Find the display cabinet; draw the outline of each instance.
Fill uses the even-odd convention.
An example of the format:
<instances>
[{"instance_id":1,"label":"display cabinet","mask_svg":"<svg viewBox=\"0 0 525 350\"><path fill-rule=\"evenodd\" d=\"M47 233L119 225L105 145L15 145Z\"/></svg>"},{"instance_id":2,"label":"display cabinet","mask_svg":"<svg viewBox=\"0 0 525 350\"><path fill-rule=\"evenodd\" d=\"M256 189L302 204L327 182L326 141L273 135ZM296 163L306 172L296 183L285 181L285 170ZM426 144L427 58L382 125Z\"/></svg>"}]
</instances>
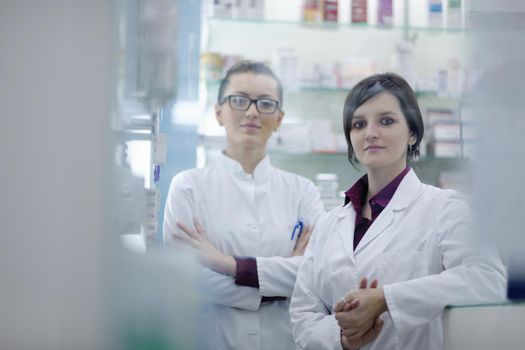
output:
<instances>
[{"instance_id":1,"label":"display cabinet","mask_svg":"<svg viewBox=\"0 0 525 350\"><path fill-rule=\"evenodd\" d=\"M443 187L452 187L468 193L470 161L475 143L475 118L464 119L465 109L464 96L468 91L470 72L465 68L469 31L461 27L421 25L421 21L395 21L388 26L375 23L309 22L297 18L287 19L273 13L263 13L258 19L208 17L204 17L201 62L201 97L205 110L199 124L200 147L198 165L202 166L212 161L225 144L224 130L218 126L214 114L219 80L230 66L241 59L253 59L267 62L282 80L284 87L283 109L286 113L282 126L269 142L269 151L272 162L276 167L295 172L315 181L317 173L333 173L337 175L339 190L347 189L364 171L352 166L347 160L345 139L343 133L343 105L350 88L363 77L376 72L394 71L405 77L416 90L425 123L425 137L422 144L421 158L411 164L423 181ZM409 11L398 10L408 16ZM268 0L265 9L271 7ZM208 15L214 15L213 11L207 11Z\"/></svg>"}]
</instances>

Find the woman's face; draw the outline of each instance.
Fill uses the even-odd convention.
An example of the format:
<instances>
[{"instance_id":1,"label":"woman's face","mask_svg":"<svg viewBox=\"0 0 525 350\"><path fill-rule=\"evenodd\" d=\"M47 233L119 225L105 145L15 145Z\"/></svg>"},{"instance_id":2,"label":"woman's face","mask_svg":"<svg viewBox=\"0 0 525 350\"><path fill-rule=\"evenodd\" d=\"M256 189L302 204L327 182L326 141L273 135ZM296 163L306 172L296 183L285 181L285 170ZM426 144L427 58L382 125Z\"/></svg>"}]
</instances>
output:
<instances>
[{"instance_id":1,"label":"woman's face","mask_svg":"<svg viewBox=\"0 0 525 350\"><path fill-rule=\"evenodd\" d=\"M351 123L350 138L355 155L360 163L370 169L386 169L391 168L393 172L406 167L406 156L408 145L412 145L416 142L416 138L410 131L405 117L401 109L398 99L392 94L388 92L382 92L369 100L355 110Z\"/></svg>"},{"instance_id":2,"label":"woman's face","mask_svg":"<svg viewBox=\"0 0 525 350\"><path fill-rule=\"evenodd\" d=\"M256 148L265 148L267 141L275 129L279 127L284 114L278 107L273 113L262 113L257 110L255 103L251 103L248 109L244 111L232 108L227 98L224 103L215 105L216 117L220 125L225 127L229 147ZM270 76L259 74L248 73L243 73L235 74L230 77L228 85L224 93L224 97L231 96L241 96L253 99L262 99L279 101L278 88L277 82ZM234 104L240 100L235 97L233 101Z\"/></svg>"}]
</instances>

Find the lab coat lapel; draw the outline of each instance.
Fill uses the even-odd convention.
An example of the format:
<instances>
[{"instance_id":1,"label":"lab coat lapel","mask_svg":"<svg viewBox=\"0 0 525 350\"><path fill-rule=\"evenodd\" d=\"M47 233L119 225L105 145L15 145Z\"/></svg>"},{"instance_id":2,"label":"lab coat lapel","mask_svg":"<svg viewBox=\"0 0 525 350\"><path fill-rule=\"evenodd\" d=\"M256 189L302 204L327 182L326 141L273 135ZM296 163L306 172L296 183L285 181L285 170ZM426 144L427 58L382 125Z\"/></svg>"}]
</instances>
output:
<instances>
[{"instance_id":1,"label":"lab coat lapel","mask_svg":"<svg viewBox=\"0 0 525 350\"><path fill-rule=\"evenodd\" d=\"M376 219L367 231L361 240L356 248L355 253L356 254L376 238L386 229L393 223L394 219L394 212L387 206Z\"/></svg>"},{"instance_id":2,"label":"lab coat lapel","mask_svg":"<svg viewBox=\"0 0 525 350\"><path fill-rule=\"evenodd\" d=\"M394 223L395 219L400 213L402 211L406 209L409 205L417 196L422 185L414 171L410 170L405 176L400 184L391 200L387 206L376 219L365 234L356 248L355 253L356 254L374 240L391 225ZM393 235L388 235L385 239L385 244L393 238Z\"/></svg>"},{"instance_id":3,"label":"lab coat lapel","mask_svg":"<svg viewBox=\"0 0 525 350\"><path fill-rule=\"evenodd\" d=\"M353 263L355 262L354 256L353 245L353 237L355 225L355 221L356 213L354 209L350 203L342 208L340 212L337 216L337 222L335 228L345 250L347 254Z\"/></svg>"}]
</instances>

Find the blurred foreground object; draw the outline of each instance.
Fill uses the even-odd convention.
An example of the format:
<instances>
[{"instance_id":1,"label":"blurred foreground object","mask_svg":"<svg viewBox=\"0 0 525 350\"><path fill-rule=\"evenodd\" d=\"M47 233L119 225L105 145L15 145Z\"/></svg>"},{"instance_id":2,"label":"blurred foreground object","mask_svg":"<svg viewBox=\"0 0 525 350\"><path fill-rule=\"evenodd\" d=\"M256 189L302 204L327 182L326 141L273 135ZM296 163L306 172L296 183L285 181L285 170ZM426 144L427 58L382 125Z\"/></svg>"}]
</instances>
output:
<instances>
[{"instance_id":1,"label":"blurred foreground object","mask_svg":"<svg viewBox=\"0 0 525 350\"><path fill-rule=\"evenodd\" d=\"M134 231L140 222L145 208L136 178L118 168L113 158L121 140L115 140L115 128L126 124L116 122L119 88L138 86L137 95L146 111L155 110L171 96L172 75L161 67L170 67L169 54L163 55L150 40L151 50L142 51L152 64L140 70L140 79L125 80L131 84L118 85L119 68L125 66L137 74L138 65L118 65L118 41L117 1L44 0L35 2L7 0L0 3L0 103L2 110L2 126L0 130L0 188L2 233L0 237L0 349L102 349L192 349L194 324L191 320L196 302L191 276L192 256L165 257L163 253L139 254L128 252L121 244L120 233ZM148 15L159 11L171 17L174 1L140 1ZM118 193L128 195L124 201L118 202ZM121 187L123 181L136 188ZM152 31L161 23L152 24Z\"/></svg>"},{"instance_id":2,"label":"blurred foreground object","mask_svg":"<svg viewBox=\"0 0 525 350\"><path fill-rule=\"evenodd\" d=\"M476 168L477 179L473 204L477 210L479 230L487 240L498 246L508 267L509 275L508 297L512 299L525 299L525 228L522 220L525 212L525 188L523 184L523 175L525 171L525 149L524 145L525 123L523 112L525 97L523 86L525 79L525 48L522 43L525 32L525 3L517 0L507 0L495 2L486 0L473 0L468 20L472 29L471 63L476 77L471 95L466 100L465 104L472 109L479 124L479 141Z\"/></svg>"}]
</instances>

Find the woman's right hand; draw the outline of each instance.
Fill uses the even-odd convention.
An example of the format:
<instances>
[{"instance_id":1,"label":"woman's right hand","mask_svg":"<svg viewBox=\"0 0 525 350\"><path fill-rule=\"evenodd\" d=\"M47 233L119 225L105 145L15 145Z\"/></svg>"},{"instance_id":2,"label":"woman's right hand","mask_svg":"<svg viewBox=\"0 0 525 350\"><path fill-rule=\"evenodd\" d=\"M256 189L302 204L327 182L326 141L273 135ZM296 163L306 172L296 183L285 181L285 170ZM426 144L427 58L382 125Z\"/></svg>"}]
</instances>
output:
<instances>
[{"instance_id":1,"label":"woman's right hand","mask_svg":"<svg viewBox=\"0 0 525 350\"><path fill-rule=\"evenodd\" d=\"M303 230L296 244L292 253L292 256L303 256L309 241L311 235L313 230L313 228L308 225L306 225Z\"/></svg>"},{"instance_id":2,"label":"woman's right hand","mask_svg":"<svg viewBox=\"0 0 525 350\"><path fill-rule=\"evenodd\" d=\"M180 234L172 234L173 238L184 242L195 249L198 253L200 258L204 265L217 272L235 277L236 275L236 262L234 257L223 253L210 242L204 229L198 220L193 218L194 228L188 226L181 222L177 222L177 227L184 233Z\"/></svg>"},{"instance_id":3,"label":"woman's right hand","mask_svg":"<svg viewBox=\"0 0 525 350\"><path fill-rule=\"evenodd\" d=\"M344 330L341 326L341 342L344 350L351 350L358 349L376 339L381 332L384 322L380 317L376 317L371 326L363 335L350 337L344 335ZM336 304L333 311L340 326L342 319L346 315L343 315L350 312L358 307L360 303L359 299L356 299L350 302L346 302L346 297ZM368 286L368 279L365 277L360 280L359 289L377 289L378 285L378 280L374 278Z\"/></svg>"},{"instance_id":4,"label":"woman's right hand","mask_svg":"<svg viewBox=\"0 0 525 350\"><path fill-rule=\"evenodd\" d=\"M382 329L384 322L379 316L374 322L371 328L361 337L357 339L352 339L341 334L341 343L344 350L356 350L369 343L376 339L380 333Z\"/></svg>"}]
</instances>

